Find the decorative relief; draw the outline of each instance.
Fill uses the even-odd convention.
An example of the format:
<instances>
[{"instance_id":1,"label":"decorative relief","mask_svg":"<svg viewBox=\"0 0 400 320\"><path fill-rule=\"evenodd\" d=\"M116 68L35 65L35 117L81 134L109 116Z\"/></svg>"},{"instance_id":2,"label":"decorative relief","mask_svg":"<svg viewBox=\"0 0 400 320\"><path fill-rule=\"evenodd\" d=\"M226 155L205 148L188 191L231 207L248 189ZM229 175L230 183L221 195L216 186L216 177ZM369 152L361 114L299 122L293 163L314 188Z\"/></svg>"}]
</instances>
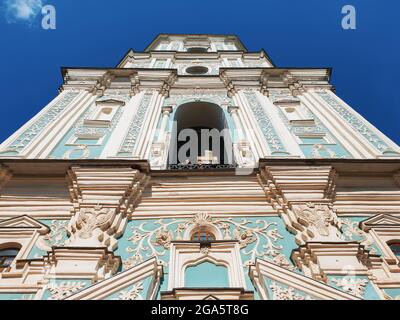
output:
<instances>
[{"instance_id":1,"label":"decorative relief","mask_svg":"<svg viewBox=\"0 0 400 320\"><path fill-rule=\"evenodd\" d=\"M376 149L382 153L387 152L396 152L375 133L370 129L369 129L367 125L348 109L339 103L325 91L317 91L316 93L334 110L338 113L340 117L346 121L352 128L358 132L372 144Z\"/></svg>"},{"instance_id":2,"label":"decorative relief","mask_svg":"<svg viewBox=\"0 0 400 320\"><path fill-rule=\"evenodd\" d=\"M244 93L251 109L268 144L271 150L272 154L277 153L287 153L279 137L276 133L271 121L265 112L262 106L259 102L256 95L254 91L245 91Z\"/></svg>"},{"instance_id":3,"label":"decorative relief","mask_svg":"<svg viewBox=\"0 0 400 320\"><path fill-rule=\"evenodd\" d=\"M300 100L293 97L288 90L271 90L269 98L276 104L278 105L278 114L282 121L292 134L296 136L311 137L323 137L327 135L328 131L321 121L306 107L300 104ZM311 150L307 147L302 149L305 156L317 159L322 158L348 158L350 157L343 147L336 141L324 144L318 143L312 145ZM283 110L284 108L280 106L279 101L288 102L294 102L298 103L298 107L303 115L304 119L302 120L310 120L313 122L307 121L304 123L298 122L294 124L292 123ZM338 150L339 154L333 150L332 145ZM305 145L302 142L301 145Z\"/></svg>"},{"instance_id":4,"label":"decorative relief","mask_svg":"<svg viewBox=\"0 0 400 320\"><path fill-rule=\"evenodd\" d=\"M288 265L288 261L284 262L282 257L278 257L282 253L283 247L279 242L283 237L278 231L276 222L269 222L265 220L258 219L254 221L244 218L237 219L229 218L213 218L209 215L205 213L198 213L193 218L183 219L160 219L149 222L143 222L137 225L131 226L132 234L128 239L129 243L125 250L130 256L123 261L124 268L126 269L142 262L152 257L157 257L161 259L163 264L166 266L168 257L166 255L172 240L184 240L186 231L202 226L208 226L213 229L218 229L223 240L238 240L242 255L247 259L244 263L244 267L253 263L257 257L272 260L276 257L275 261L283 266Z\"/></svg>"},{"instance_id":5,"label":"decorative relief","mask_svg":"<svg viewBox=\"0 0 400 320\"><path fill-rule=\"evenodd\" d=\"M361 244L372 254L379 254L375 248L374 249L375 244L370 234L366 232L359 228L359 222L352 220L348 218L342 218L340 219L343 238L347 241L357 241Z\"/></svg>"},{"instance_id":6,"label":"decorative relief","mask_svg":"<svg viewBox=\"0 0 400 320\"><path fill-rule=\"evenodd\" d=\"M229 97L227 95L226 91L218 91L207 89L194 89L187 93L179 94L171 94L170 97L166 98L164 102L164 106L169 106L174 105L178 106L190 102L198 102L202 101L216 104L220 106L223 105L229 105L233 104L233 100Z\"/></svg>"},{"instance_id":7,"label":"decorative relief","mask_svg":"<svg viewBox=\"0 0 400 320\"><path fill-rule=\"evenodd\" d=\"M78 158L79 159L87 159L92 156L90 151L93 151L93 147L83 144L74 144L71 146L70 140L74 141L74 137L78 137L83 136L87 138L93 137L94 138L101 138L102 143L106 142L107 138L112 132L122 115L123 109L119 106L109 123L105 126L88 125L87 123L91 121L94 114L98 113L99 107L95 103L109 100L122 101L126 104L130 99L129 95L111 95L109 94L96 100L96 102L89 106L83 114L74 125L68 133L69 136L64 145L56 147L48 158L57 158L56 154L59 152L63 152L61 157L64 159Z\"/></svg>"},{"instance_id":8,"label":"decorative relief","mask_svg":"<svg viewBox=\"0 0 400 320\"><path fill-rule=\"evenodd\" d=\"M85 159L89 158L90 154L90 150L87 145L79 145L75 147L75 148L67 150L63 155L63 159L70 159L71 155L79 152L82 154L77 158L81 159Z\"/></svg>"},{"instance_id":9,"label":"decorative relief","mask_svg":"<svg viewBox=\"0 0 400 320\"><path fill-rule=\"evenodd\" d=\"M39 236L34 246L28 256L28 259L38 259L43 257L43 255L46 255L46 252L50 251L53 246L59 247L64 246L64 244L67 239L67 230L68 220L51 220L49 223L48 220L42 220L41 222L45 224L50 228L50 232L44 235Z\"/></svg>"},{"instance_id":10,"label":"decorative relief","mask_svg":"<svg viewBox=\"0 0 400 320\"><path fill-rule=\"evenodd\" d=\"M286 255L281 254L277 254L272 260L272 262L279 266L291 271L293 271L297 268L291 264L285 256Z\"/></svg>"},{"instance_id":11,"label":"decorative relief","mask_svg":"<svg viewBox=\"0 0 400 320\"><path fill-rule=\"evenodd\" d=\"M78 236L83 239L88 239L93 236L93 232L96 228L100 228L107 224L114 217L115 213L115 208L104 208L97 204L94 208L81 208L79 212L77 217L76 226L79 230L77 233Z\"/></svg>"},{"instance_id":12,"label":"decorative relief","mask_svg":"<svg viewBox=\"0 0 400 320\"><path fill-rule=\"evenodd\" d=\"M328 146L321 144L314 144L311 151L312 158L316 159L323 158L324 158L323 154L320 152L325 151L328 153L330 159L331 158L338 158L337 154L330 148ZM341 156L340 158L345 158L345 156Z\"/></svg>"},{"instance_id":13,"label":"decorative relief","mask_svg":"<svg viewBox=\"0 0 400 320\"><path fill-rule=\"evenodd\" d=\"M132 153L136 144L140 131L143 125L144 119L152 96L152 92L146 92L143 97L139 105L137 112L131 122L129 128L127 135L126 135L122 144L120 148L119 153Z\"/></svg>"},{"instance_id":14,"label":"decorative relief","mask_svg":"<svg viewBox=\"0 0 400 320\"><path fill-rule=\"evenodd\" d=\"M65 95L52 106L15 140L7 147L7 151L14 151L19 153L21 151L34 139L43 131L46 126L57 118L67 107L74 99L79 93L74 91L69 91L64 94Z\"/></svg>"},{"instance_id":15,"label":"decorative relief","mask_svg":"<svg viewBox=\"0 0 400 320\"><path fill-rule=\"evenodd\" d=\"M292 95L289 89L270 89L269 92L269 98L273 103L279 100L282 100L296 102L300 102L300 100Z\"/></svg>"},{"instance_id":16,"label":"decorative relief","mask_svg":"<svg viewBox=\"0 0 400 320\"><path fill-rule=\"evenodd\" d=\"M331 226L335 226L335 233L338 235L339 231L336 227L340 224L336 216L333 212L328 206L329 205L310 203L303 205L297 205L293 207L295 213L299 222L300 223L307 227L314 227L318 234L325 237L330 236L331 230Z\"/></svg>"},{"instance_id":17,"label":"decorative relief","mask_svg":"<svg viewBox=\"0 0 400 320\"><path fill-rule=\"evenodd\" d=\"M75 135L99 136L103 136L111 132L115 126L118 122L122 114L122 108L119 106L117 111L111 120L109 125L106 127L101 127L89 126L85 125L85 121L89 120L94 112L100 108L94 103L83 115L74 126ZM123 101L127 104L130 98L128 95L106 95L97 100L96 102L111 100Z\"/></svg>"},{"instance_id":18,"label":"decorative relief","mask_svg":"<svg viewBox=\"0 0 400 320\"><path fill-rule=\"evenodd\" d=\"M345 276L347 277L339 278L333 278L331 279L333 283L335 283L338 288L347 293L354 295L358 297L363 298L365 293L366 287L368 283L368 279L363 279L357 278L350 276Z\"/></svg>"},{"instance_id":19,"label":"decorative relief","mask_svg":"<svg viewBox=\"0 0 400 320\"><path fill-rule=\"evenodd\" d=\"M141 281L140 283L134 284L133 287L129 290L125 290L120 292L118 298L118 300L144 300L141 294L141 293L143 290L143 284Z\"/></svg>"},{"instance_id":20,"label":"decorative relief","mask_svg":"<svg viewBox=\"0 0 400 320\"><path fill-rule=\"evenodd\" d=\"M127 213L135 207L140 198L144 188L148 180L146 176L139 171L130 167L102 167L87 165L83 166L72 166L68 171L67 179L71 198L73 203L72 213L73 213L68 225L68 232L70 236L68 240L68 246L89 246L94 247L107 247L109 251L115 250L118 244L117 238L122 234L125 228L127 221L126 217Z\"/></svg>"},{"instance_id":21,"label":"decorative relief","mask_svg":"<svg viewBox=\"0 0 400 320\"><path fill-rule=\"evenodd\" d=\"M42 248L43 247L45 251L46 250L50 248L52 247L50 246L63 246L66 238L67 230L68 220L52 220L49 226L50 230L50 232L40 238L37 244L38 247Z\"/></svg>"},{"instance_id":22,"label":"decorative relief","mask_svg":"<svg viewBox=\"0 0 400 320\"><path fill-rule=\"evenodd\" d=\"M173 238L173 233L170 231L168 231L163 229L156 232L156 244L161 246L165 248L163 249L169 249L171 242Z\"/></svg>"},{"instance_id":23,"label":"decorative relief","mask_svg":"<svg viewBox=\"0 0 400 320\"><path fill-rule=\"evenodd\" d=\"M302 108L302 110L305 114L305 119L312 119L315 123L311 125L292 125L289 120L285 115L281 107L276 108L278 109L279 115L285 125L293 134L298 136L303 135L325 135L327 132L327 130L315 115L307 108Z\"/></svg>"},{"instance_id":24,"label":"decorative relief","mask_svg":"<svg viewBox=\"0 0 400 320\"><path fill-rule=\"evenodd\" d=\"M270 285L273 295L272 299L275 300L314 300L308 295L302 295L298 293L296 293L294 288L292 287L285 287L279 286L276 282L272 282L272 284Z\"/></svg>"},{"instance_id":25,"label":"decorative relief","mask_svg":"<svg viewBox=\"0 0 400 320\"><path fill-rule=\"evenodd\" d=\"M64 282L56 283L54 282L49 284L47 288L51 295L49 299L50 300L62 300L67 297L81 290L87 285L83 282L75 281L62 281Z\"/></svg>"}]
</instances>

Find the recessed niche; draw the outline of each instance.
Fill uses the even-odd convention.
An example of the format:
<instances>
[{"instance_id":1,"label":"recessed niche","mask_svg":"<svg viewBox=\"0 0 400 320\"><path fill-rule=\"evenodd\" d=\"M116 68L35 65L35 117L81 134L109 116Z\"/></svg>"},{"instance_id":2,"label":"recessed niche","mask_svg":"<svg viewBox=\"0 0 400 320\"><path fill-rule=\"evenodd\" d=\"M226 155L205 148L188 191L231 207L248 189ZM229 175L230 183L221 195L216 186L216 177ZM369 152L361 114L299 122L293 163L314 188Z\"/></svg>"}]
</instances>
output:
<instances>
[{"instance_id":1,"label":"recessed niche","mask_svg":"<svg viewBox=\"0 0 400 320\"><path fill-rule=\"evenodd\" d=\"M206 47L189 47L191 48L187 48L187 52L192 53L207 53L208 51Z\"/></svg>"},{"instance_id":2,"label":"recessed niche","mask_svg":"<svg viewBox=\"0 0 400 320\"><path fill-rule=\"evenodd\" d=\"M203 66L191 66L186 69L186 73L194 75L199 75L206 74L208 72L208 68Z\"/></svg>"}]
</instances>

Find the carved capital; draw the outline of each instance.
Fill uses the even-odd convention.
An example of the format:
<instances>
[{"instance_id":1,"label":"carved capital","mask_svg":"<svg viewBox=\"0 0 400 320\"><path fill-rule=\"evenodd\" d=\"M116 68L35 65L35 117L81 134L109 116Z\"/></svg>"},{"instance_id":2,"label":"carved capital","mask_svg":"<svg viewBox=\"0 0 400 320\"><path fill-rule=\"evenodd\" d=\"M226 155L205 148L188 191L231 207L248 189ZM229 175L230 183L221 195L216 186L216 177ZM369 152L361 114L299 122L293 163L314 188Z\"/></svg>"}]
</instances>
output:
<instances>
[{"instance_id":1,"label":"carved capital","mask_svg":"<svg viewBox=\"0 0 400 320\"><path fill-rule=\"evenodd\" d=\"M172 114L173 108L172 106L163 106L161 109L161 113L167 115L169 115L171 112Z\"/></svg>"},{"instance_id":2,"label":"carved capital","mask_svg":"<svg viewBox=\"0 0 400 320\"><path fill-rule=\"evenodd\" d=\"M72 246L107 247L110 251L116 248L117 242L115 238L123 232L127 221L126 217L133 209L139 199L147 181L146 176L139 171L128 167L86 167L80 166L71 168L68 173L68 179L70 192L73 204L73 214L68 227L70 235L67 245Z\"/></svg>"},{"instance_id":3,"label":"carved capital","mask_svg":"<svg viewBox=\"0 0 400 320\"><path fill-rule=\"evenodd\" d=\"M261 75L260 80L260 92L264 95L269 96L268 84L268 80L270 75L264 71Z\"/></svg>"},{"instance_id":4,"label":"carved capital","mask_svg":"<svg viewBox=\"0 0 400 320\"><path fill-rule=\"evenodd\" d=\"M307 228L303 238L306 239L306 237L312 239L312 241L340 241L341 239L339 229L340 225L336 215L330 207L329 205L322 203L317 203L307 202L309 203L292 205L292 209L297 219L298 223Z\"/></svg>"},{"instance_id":5,"label":"carved capital","mask_svg":"<svg viewBox=\"0 0 400 320\"><path fill-rule=\"evenodd\" d=\"M237 113L239 109L239 107L237 106L228 106L228 113L232 113L230 114Z\"/></svg>"},{"instance_id":6,"label":"carved capital","mask_svg":"<svg viewBox=\"0 0 400 320\"><path fill-rule=\"evenodd\" d=\"M227 95L230 97L234 96L237 92L237 91L232 80L229 78L225 70L220 74L220 78L226 87L227 91Z\"/></svg>"},{"instance_id":7,"label":"carved capital","mask_svg":"<svg viewBox=\"0 0 400 320\"><path fill-rule=\"evenodd\" d=\"M260 171L259 180L270 203L283 219L287 228L292 232L296 234L296 243L303 244L308 241L341 241L339 228L340 224L335 213L332 209L332 199L335 189L337 174L335 170L330 166L277 166L273 167L265 167ZM307 193L303 192L307 189Z\"/></svg>"},{"instance_id":8,"label":"carved capital","mask_svg":"<svg viewBox=\"0 0 400 320\"><path fill-rule=\"evenodd\" d=\"M177 79L177 74L174 72L172 72L163 83L160 89L160 94L165 97L169 97L169 93L171 88Z\"/></svg>"},{"instance_id":9,"label":"carved capital","mask_svg":"<svg viewBox=\"0 0 400 320\"><path fill-rule=\"evenodd\" d=\"M133 96L139 93L140 91L140 80L137 72L132 75L131 75L130 79L131 85L130 96Z\"/></svg>"}]
</instances>

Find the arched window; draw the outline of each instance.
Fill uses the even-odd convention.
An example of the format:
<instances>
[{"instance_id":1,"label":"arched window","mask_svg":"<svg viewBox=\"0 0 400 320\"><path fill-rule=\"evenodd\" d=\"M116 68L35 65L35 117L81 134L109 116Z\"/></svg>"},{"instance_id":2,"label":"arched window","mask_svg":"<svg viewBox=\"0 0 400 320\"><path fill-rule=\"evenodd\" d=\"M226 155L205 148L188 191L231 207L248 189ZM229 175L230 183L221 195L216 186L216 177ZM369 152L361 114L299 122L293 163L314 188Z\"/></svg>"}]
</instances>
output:
<instances>
[{"instance_id":1,"label":"arched window","mask_svg":"<svg viewBox=\"0 0 400 320\"><path fill-rule=\"evenodd\" d=\"M198 241L202 242L215 240L216 239L214 234L211 232L210 232L208 228L204 226L200 226L202 227L197 228L191 236L191 240L194 241Z\"/></svg>"},{"instance_id":2,"label":"arched window","mask_svg":"<svg viewBox=\"0 0 400 320\"><path fill-rule=\"evenodd\" d=\"M168 165L183 164L234 164L233 146L229 130L230 130L223 108L216 104L203 101L194 101L185 103L179 106L176 111L173 120L176 124L176 128L173 132L171 138L170 149L168 153Z\"/></svg>"},{"instance_id":3,"label":"arched window","mask_svg":"<svg viewBox=\"0 0 400 320\"><path fill-rule=\"evenodd\" d=\"M391 250L396 256L400 258L400 241L392 241L394 242L389 242L388 244Z\"/></svg>"},{"instance_id":4,"label":"arched window","mask_svg":"<svg viewBox=\"0 0 400 320\"><path fill-rule=\"evenodd\" d=\"M0 272L1 272L8 269L11 265L18 253L20 249L14 246L6 247L2 249L0 249Z\"/></svg>"}]
</instances>

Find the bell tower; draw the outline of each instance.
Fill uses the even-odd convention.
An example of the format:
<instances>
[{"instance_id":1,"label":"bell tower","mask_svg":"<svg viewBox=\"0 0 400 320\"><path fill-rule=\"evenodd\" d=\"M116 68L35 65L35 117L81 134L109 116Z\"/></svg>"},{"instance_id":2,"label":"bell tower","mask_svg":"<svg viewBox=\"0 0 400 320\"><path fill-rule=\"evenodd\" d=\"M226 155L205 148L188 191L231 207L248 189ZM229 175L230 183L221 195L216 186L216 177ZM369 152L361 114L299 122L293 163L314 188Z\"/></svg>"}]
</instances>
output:
<instances>
[{"instance_id":1,"label":"bell tower","mask_svg":"<svg viewBox=\"0 0 400 320\"><path fill-rule=\"evenodd\" d=\"M299 300L332 299L399 299L400 295L400 148L339 97L330 81L331 70L327 68L299 68L276 66L264 50L249 51L236 35L195 34L160 34L142 51L129 50L115 67L62 67L63 82L58 95L35 116L0 145L0 299L39 299L47 300L234 299Z\"/></svg>"}]
</instances>

